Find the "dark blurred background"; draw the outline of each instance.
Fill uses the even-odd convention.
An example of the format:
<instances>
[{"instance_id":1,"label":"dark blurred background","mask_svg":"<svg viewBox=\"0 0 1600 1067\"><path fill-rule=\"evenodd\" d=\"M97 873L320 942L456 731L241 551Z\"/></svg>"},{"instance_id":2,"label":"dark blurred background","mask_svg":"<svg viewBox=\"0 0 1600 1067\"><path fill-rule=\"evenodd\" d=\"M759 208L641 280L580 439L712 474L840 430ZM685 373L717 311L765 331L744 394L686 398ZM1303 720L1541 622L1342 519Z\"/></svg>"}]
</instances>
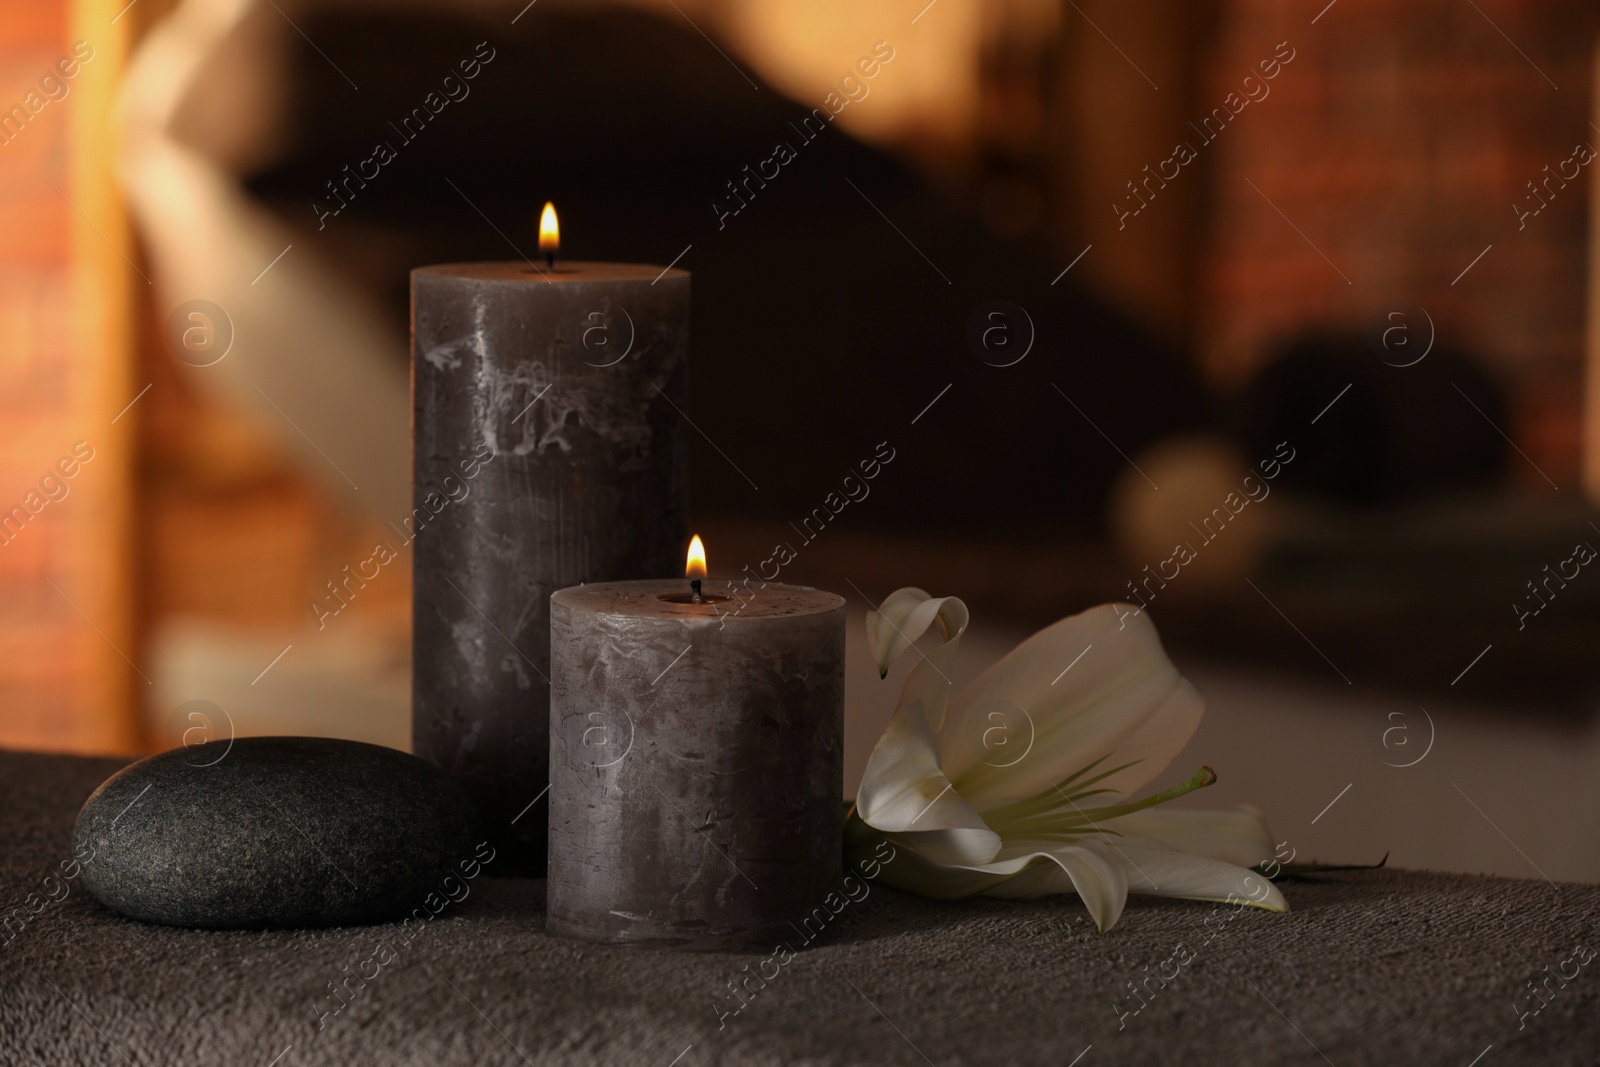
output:
<instances>
[{"instance_id":1,"label":"dark blurred background","mask_svg":"<svg viewBox=\"0 0 1600 1067\"><path fill-rule=\"evenodd\" d=\"M1488 720L1588 737L1597 692L1600 584L1574 556L1600 533L1585 487L1600 488L1600 409L1592 399L1590 204L1596 11L1586 3L969 0L662 0L460 4L2 1L0 104L19 103L0 149L0 311L5 333L0 504L24 507L0 540L0 745L95 751L164 747L182 701L208 693L253 732L341 733L406 746L408 573L394 566L322 629L310 604L408 510L406 273L425 262L526 258L546 199L561 213L564 256L678 265L693 272L693 511L716 573L735 575L787 543L797 556L782 578L839 590L858 612L903 583L961 595L1009 635L1111 598L1146 600L1179 662L1418 705L1464 699ZM63 497L35 510L26 497L79 440L95 450ZM838 507L842 478L884 448L894 454L863 498ZM82 39L94 53L70 78L58 64Z\"/></svg>"}]
</instances>

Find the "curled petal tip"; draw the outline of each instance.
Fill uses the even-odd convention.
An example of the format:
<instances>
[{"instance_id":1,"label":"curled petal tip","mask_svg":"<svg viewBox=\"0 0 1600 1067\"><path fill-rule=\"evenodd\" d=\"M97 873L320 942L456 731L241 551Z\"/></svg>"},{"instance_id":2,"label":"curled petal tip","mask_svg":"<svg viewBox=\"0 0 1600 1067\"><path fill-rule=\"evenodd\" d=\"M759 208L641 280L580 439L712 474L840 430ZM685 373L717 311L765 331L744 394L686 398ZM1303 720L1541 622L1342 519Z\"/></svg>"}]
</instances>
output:
<instances>
[{"instance_id":1,"label":"curled petal tip","mask_svg":"<svg viewBox=\"0 0 1600 1067\"><path fill-rule=\"evenodd\" d=\"M937 622L944 642L952 642L965 630L968 620L967 607L956 597L933 598L923 590L907 587L890 594L876 610L868 611L866 619L866 632L869 649L881 675L885 676L892 663L903 653L913 647L918 638Z\"/></svg>"}]
</instances>

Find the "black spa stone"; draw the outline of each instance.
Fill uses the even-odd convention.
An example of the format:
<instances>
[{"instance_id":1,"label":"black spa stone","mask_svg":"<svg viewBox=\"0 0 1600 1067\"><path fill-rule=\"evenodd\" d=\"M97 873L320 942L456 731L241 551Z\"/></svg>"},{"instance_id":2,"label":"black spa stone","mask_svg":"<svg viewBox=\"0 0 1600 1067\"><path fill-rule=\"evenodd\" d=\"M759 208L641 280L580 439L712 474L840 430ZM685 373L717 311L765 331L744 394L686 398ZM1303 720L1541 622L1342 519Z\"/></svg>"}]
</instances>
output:
<instances>
[{"instance_id":1,"label":"black spa stone","mask_svg":"<svg viewBox=\"0 0 1600 1067\"><path fill-rule=\"evenodd\" d=\"M141 760L112 775L83 805L73 835L86 889L104 905L124 915L147 922L199 928L306 928L370 923L399 918L446 896L448 889L492 857L470 798L438 768L407 753L366 743L320 738L268 737L176 749Z\"/></svg>"}]
</instances>

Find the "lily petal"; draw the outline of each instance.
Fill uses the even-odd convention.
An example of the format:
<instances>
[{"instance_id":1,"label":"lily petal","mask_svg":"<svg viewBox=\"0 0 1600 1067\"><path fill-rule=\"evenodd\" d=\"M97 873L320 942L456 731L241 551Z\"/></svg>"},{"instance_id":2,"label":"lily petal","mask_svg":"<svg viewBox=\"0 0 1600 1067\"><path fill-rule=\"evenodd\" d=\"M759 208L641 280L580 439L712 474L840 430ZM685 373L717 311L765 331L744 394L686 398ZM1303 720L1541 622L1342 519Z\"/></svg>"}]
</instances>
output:
<instances>
[{"instance_id":1,"label":"lily petal","mask_svg":"<svg viewBox=\"0 0 1600 1067\"><path fill-rule=\"evenodd\" d=\"M1288 912L1289 905L1277 887L1264 876L1243 867L1209 858L1168 849L1140 847L1123 841L1111 854L1125 863L1130 874L1130 891L1146 895L1227 902L1231 894L1235 902L1278 912Z\"/></svg>"},{"instance_id":2,"label":"lily petal","mask_svg":"<svg viewBox=\"0 0 1600 1067\"><path fill-rule=\"evenodd\" d=\"M951 686L948 676L968 617L965 606L958 598L932 598L919 589L901 589L885 600L882 611L869 614L869 634L878 633L874 651L887 650L889 660L907 648L937 619L946 641L908 674L897 709L869 757L857 795L857 811L864 823L885 832L944 831L943 837L930 838L924 847L941 862L986 862L998 852L1002 840L962 796L941 769L934 727L944 713Z\"/></svg>"},{"instance_id":3,"label":"lily petal","mask_svg":"<svg viewBox=\"0 0 1600 1067\"><path fill-rule=\"evenodd\" d=\"M920 831L898 836L913 841L916 852L932 863L945 867L966 867L980 869L995 861L1003 845L1002 837L987 828L958 828Z\"/></svg>"},{"instance_id":4,"label":"lily petal","mask_svg":"<svg viewBox=\"0 0 1600 1067\"><path fill-rule=\"evenodd\" d=\"M1066 618L1030 637L953 698L938 731L941 767L976 809L985 811L1051 791L1059 781L1091 761L1110 755L1103 771L1134 761L1098 783L1096 787L1128 795L1160 773L1190 739L1203 713L1203 700L1166 657L1152 622L1129 606L1109 604ZM1018 745L1018 754L998 758L988 742L997 715L1018 720L1006 742Z\"/></svg>"},{"instance_id":5,"label":"lily petal","mask_svg":"<svg viewBox=\"0 0 1600 1067\"><path fill-rule=\"evenodd\" d=\"M1028 899L1073 890L1083 901L1099 932L1109 930L1121 915L1131 887L1126 866L1115 861L1097 842L1087 841L1067 846L1055 846L1048 851L1031 853L1035 857L1043 857L1051 862L1036 862L1011 879L984 890L983 895L1016 899Z\"/></svg>"},{"instance_id":6,"label":"lily petal","mask_svg":"<svg viewBox=\"0 0 1600 1067\"><path fill-rule=\"evenodd\" d=\"M986 862L996 856L1002 840L959 793L940 768L931 720L941 714L949 687L926 662L912 671L901 703L871 753L858 790L856 810L862 821L881 832L944 832L947 836L927 842L927 850L941 862Z\"/></svg>"},{"instance_id":7,"label":"lily petal","mask_svg":"<svg viewBox=\"0 0 1600 1067\"><path fill-rule=\"evenodd\" d=\"M1254 867L1273 859L1274 846L1266 825L1258 813L1249 809L1226 811L1155 808L1118 817L1102 825L1121 833L1120 844L1180 851L1244 867Z\"/></svg>"},{"instance_id":8,"label":"lily petal","mask_svg":"<svg viewBox=\"0 0 1600 1067\"><path fill-rule=\"evenodd\" d=\"M877 880L892 887L933 899L954 900L981 894L987 889L1010 878L1027 866L1029 857L1001 863L969 864L945 864L937 862L918 851L913 841L922 835L888 835L896 851L888 862L883 862ZM858 846L860 858L875 854L869 849Z\"/></svg>"},{"instance_id":9,"label":"lily petal","mask_svg":"<svg viewBox=\"0 0 1600 1067\"><path fill-rule=\"evenodd\" d=\"M940 624L945 642L954 644L965 630L969 617L965 604L957 597L934 598L920 588L906 587L891 593L876 610L867 613L866 632L870 652L882 678L897 658L912 646L936 619Z\"/></svg>"},{"instance_id":10,"label":"lily petal","mask_svg":"<svg viewBox=\"0 0 1600 1067\"><path fill-rule=\"evenodd\" d=\"M1097 841L1065 845L1049 842L1018 842L993 861L979 864L943 864L921 851L923 834L891 835L896 851L892 860L882 865L880 880L894 887L936 899L960 899L976 895L1016 899L1031 899L1048 895L1074 893L1081 897L1100 931L1108 930L1121 915L1130 886L1126 866L1107 854Z\"/></svg>"}]
</instances>

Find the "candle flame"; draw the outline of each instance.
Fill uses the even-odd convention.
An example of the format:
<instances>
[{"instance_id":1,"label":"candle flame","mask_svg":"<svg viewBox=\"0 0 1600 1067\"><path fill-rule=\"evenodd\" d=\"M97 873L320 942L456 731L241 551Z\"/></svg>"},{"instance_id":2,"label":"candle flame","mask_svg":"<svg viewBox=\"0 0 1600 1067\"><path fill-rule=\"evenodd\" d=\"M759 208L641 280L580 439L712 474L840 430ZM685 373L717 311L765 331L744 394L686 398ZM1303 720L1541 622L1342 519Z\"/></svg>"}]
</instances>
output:
<instances>
[{"instance_id":1,"label":"candle flame","mask_svg":"<svg viewBox=\"0 0 1600 1067\"><path fill-rule=\"evenodd\" d=\"M548 254L558 253L560 244L559 223L552 202L546 202L541 213L539 228L539 249L541 253Z\"/></svg>"},{"instance_id":2,"label":"candle flame","mask_svg":"<svg viewBox=\"0 0 1600 1067\"><path fill-rule=\"evenodd\" d=\"M692 539L688 549L685 574L687 579L704 579L707 573L707 566L705 549L701 537L697 533Z\"/></svg>"}]
</instances>

